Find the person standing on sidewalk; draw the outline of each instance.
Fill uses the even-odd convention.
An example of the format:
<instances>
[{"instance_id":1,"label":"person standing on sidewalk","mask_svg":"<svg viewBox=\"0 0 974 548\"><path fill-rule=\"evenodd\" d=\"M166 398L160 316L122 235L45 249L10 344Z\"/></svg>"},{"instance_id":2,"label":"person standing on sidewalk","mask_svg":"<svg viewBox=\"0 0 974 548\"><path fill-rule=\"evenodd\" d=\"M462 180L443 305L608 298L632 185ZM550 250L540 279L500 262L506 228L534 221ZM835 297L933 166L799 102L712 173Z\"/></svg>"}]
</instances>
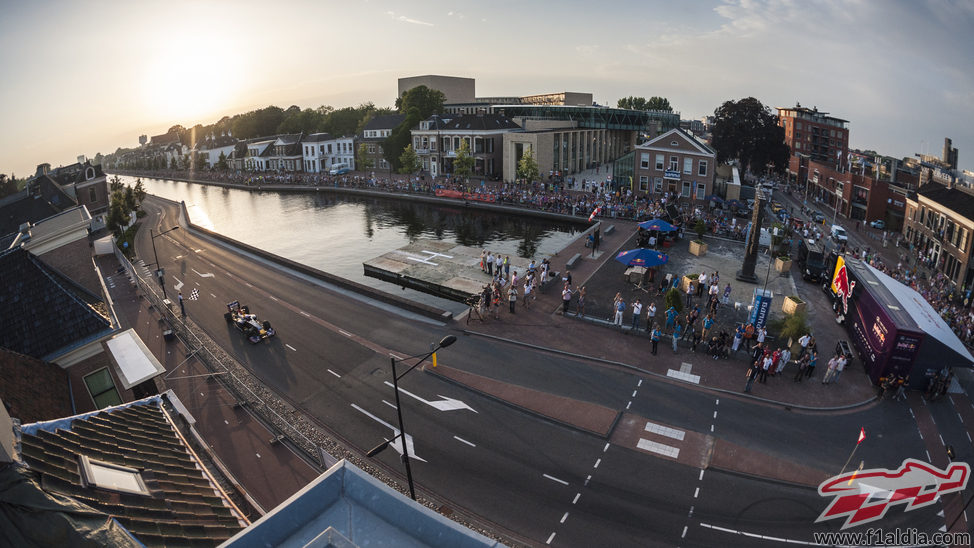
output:
<instances>
[{"instance_id":1,"label":"person standing on sidewalk","mask_svg":"<svg viewBox=\"0 0 974 548\"><path fill-rule=\"evenodd\" d=\"M655 304L651 302L648 306L646 330L649 332L655 327L655 320L656 308Z\"/></svg>"},{"instance_id":2,"label":"person standing on sidewalk","mask_svg":"<svg viewBox=\"0 0 974 548\"><path fill-rule=\"evenodd\" d=\"M810 334L807 333L798 339L798 341L801 346L801 350L798 357L800 359L806 354L811 337Z\"/></svg>"},{"instance_id":3,"label":"person standing on sidewalk","mask_svg":"<svg viewBox=\"0 0 974 548\"><path fill-rule=\"evenodd\" d=\"M517 287L511 283L508 293L510 311L511 315L515 313L515 306L517 299Z\"/></svg>"},{"instance_id":4,"label":"person standing on sidewalk","mask_svg":"<svg viewBox=\"0 0 974 548\"><path fill-rule=\"evenodd\" d=\"M493 270L494 262L494 257L492 252L488 252L486 258L486 271L492 278L494 274Z\"/></svg>"},{"instance_id":5,"label":"person standing on sidewalk","mask_svg":"<svg viewBox=\"0 0 974 548\"><path fill-rule=\"evenodd\" d=\"M732 351L735 355L739 349L743 338L743 325L738 325L735 331L732 346Z\"/></svg>"},{"instance_id":6,"label":"person standing on sidewalk","mask_svg":"<svg viewBox=\"0 0 974 548\"><path fill-rule=\"evenodd\" d=\"M702 327L701 336L704 339L708 339L708 335L710 331L714 324L714 320L712 314L707 314L704 319L702 323Z\"/></svg>"},{"instance_id":7,"label":"person standing on sidewalk","mask_svg":"<svg viewBox=\"0 0 974 548\"><path fill-rule=\"evenodd\" d=\"M584 317L585 313L585 303L586 289L584 285L578 289L577 306L576 317Z\"/></svg>"},{"instance_id":8,"label":"person standing on sidewalk","mask_svg":"<svg viewBox=\"0 0 974 548\"><path fill-rule=\"evenodd\" d=\"M696 296L701 297L705 289L709 286L707 283L708 275L704 272L700 274L696 283Z\"/></svg>"},{"instance_id":9,"label":"person standing on sidewalk","mask_svg":"<svg viewBox=\"0 0 974 548\"><path fill-rule=\"evenodd\" d=\"M787 347L782 349L779 360L777 366L776 375L782 373L784 368L791 359L791 352Z\"/></svg>"},{"instance_id":10,"label":"person standing on sidewalk","mask_svg":"<svg viewBox=\"0 0 974 548\"><path fill-rule=\"evenodd\" d=\"M695 289L693 280L689 280L687 285L686 294L686 307L689 308L691 307L693 302L692 300L694 293Z\"/></svg>"},{"instance_id":11,"label":"person standing on sidewalk","mask_svg":"<svg viewBox=\"0 0 974 548\"><path fill-rule=\"evenodd\" d=\"M181 311L181 315L184 316L186 315L184 305L184 300L183 296L181 292L179 292L178 295L178 300Z\"/></svg>"},{"instance_id":12,"label":"person standing on sidewalk","mask_svg":"<svg viewBox=\"0 0 974 548\"><path fill-rule=\"evenodd\" d=\"M613 308L615 312L614 316L613 325L618 326L621 330L625 306L625 302L622 298L621 293L617 293L614 299Z\"/></svg>"},{"instance_id":13,"label":"person standing on sidewalk","mask_svg":"<svg viewBox=\"0 0 974 548\"><path fill-rule=\"evenodd\" d=\"M567 314L571 300L572 295L572 291L570 287L570 284L566 282L563 289L562 293L563 307L563 316L567 316Z\"/></svg>"},{"instance_id":14,"label":"person standing on sidewalk","mask_svg":"<svg viewBox=\"0 0 974 548\"><path fill-rule=\"evenodd\" d=\"M771 352L765 352L762 363L760 373L760 383L766 383L768 373L772 366L773 362L773 358Z\"/></svg>"},{"instance_id":15,"label":"person standing on sidewalk","mask_svg":"<svg viewBox=\"0 0 974 548\"><path fill-rule=\"evenodd\" d=\"M662 332L658 325L654 324L652 331L651 337L652 347L651 354L656 356L658 344L662 336Z\"/></svg>"},{"instance_id":16,"label":"person standing on sidewalk","mask_svg":"<svg viewBox=\"0 0 974 548\"><path fill-rule=\"evenodd\" d=\"M811 379L813 375L817 362L818 356L817 351L813 347L809 354L810 356L806 373L806 378Z\"/></svg>"},{"instance_id":17,"label":"person standing on sidewalk","mask_svg":"<svg viewBox=\"0 0 974 548\"><path fill-rule=\"evenodd\" d=\"M838 356L834 356L827 362L827 369L825 374L823 378L822 384L830 384L834 377L838 362Z\"/></svg>"},{"instance_id":18,"label":"person standing on sidewalk","mask_svg":"<svg viewBox=\"0 0 974 548\"><path fill-rule=\"evenodd\" d=\"M801 382L803 377L806 373L810 359L810 354L806 354L797 360L798 370L794 378L794 382Z\"/></svg>"},{"instance_id":19,"label":"person standing on sidewalk","mask_svg":"<svg viewBox=\"0 0 974 548\"><path fill-rule=\"evenodd\" d=\"M638 331L642 310L642 305L641 300L637 298L633 304L632 315L632 332L635 333Z\"/></svg>"},{"instance_id":20,"label":"person standing on sidewalk","mask_svg":"<svg viewBox=\"0 0 974 548\"><path fill-rule=\"evenodd\" d=\"M746 373L747 380L744 392L746 393L750 393L754 382L759 373L757 372L760 370L759 363L756 359L751 364Z\"/></svg>"},{"instance_id":21,"label":"person standing on sidewalk","mask_svg":"<svg viewBox=\"0 0 974 548\"><path fill-rule=\"evenodd\" d=\"M677 351L677 345L680 338L681 333L682 329L682 325L678 322L675 327L672 336L672 348L674 353L678 352Z\"/></svg>"}]
</instances>

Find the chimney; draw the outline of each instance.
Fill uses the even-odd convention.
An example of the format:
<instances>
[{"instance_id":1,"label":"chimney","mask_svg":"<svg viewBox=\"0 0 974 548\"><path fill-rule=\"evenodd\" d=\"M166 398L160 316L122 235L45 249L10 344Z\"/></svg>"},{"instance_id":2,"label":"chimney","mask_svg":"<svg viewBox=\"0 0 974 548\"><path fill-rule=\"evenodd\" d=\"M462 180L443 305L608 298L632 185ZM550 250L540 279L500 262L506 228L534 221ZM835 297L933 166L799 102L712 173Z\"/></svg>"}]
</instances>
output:
<instances>
[{"instance_id":1,"label":"chimney","mask_svg":"<svg viewBox=\"0 0 974 548\"><path fill-rule=\"evenodd\" d=\"M77 158L78 163L80 164L84 164L86 160L86 159L85 155L79 155Z\"/></svg>"}]
</instances>

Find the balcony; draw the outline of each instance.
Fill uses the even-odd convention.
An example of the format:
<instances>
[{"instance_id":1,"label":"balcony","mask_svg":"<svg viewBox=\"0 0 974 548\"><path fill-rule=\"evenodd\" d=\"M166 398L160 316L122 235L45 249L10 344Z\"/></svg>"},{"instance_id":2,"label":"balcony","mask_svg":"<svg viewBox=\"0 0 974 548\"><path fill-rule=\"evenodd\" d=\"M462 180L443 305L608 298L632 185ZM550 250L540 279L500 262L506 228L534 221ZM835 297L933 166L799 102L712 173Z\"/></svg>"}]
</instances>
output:
<instances>
[{"instance_id":1,"label":"balcony","mask_svg":"<svg viewBox=\"0 0 974 548\"><path fill-rule=\"evenodd\" d=\"M416 148L415 151L418 154L428 154L430 153L430 149L428 148Z\"/></svg>"}]
</instances>

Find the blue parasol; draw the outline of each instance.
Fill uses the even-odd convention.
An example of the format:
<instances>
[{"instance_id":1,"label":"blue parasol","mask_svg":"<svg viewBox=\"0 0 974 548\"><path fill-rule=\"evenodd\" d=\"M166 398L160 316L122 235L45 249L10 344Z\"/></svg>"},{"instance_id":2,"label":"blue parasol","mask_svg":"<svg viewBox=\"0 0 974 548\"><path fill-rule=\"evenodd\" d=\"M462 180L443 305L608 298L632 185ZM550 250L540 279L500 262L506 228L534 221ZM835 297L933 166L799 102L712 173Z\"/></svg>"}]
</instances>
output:
<instances>
[{"instance_id":1,"label":"blue parasol","mask_svg":"<svg viewBox=\"0 0 974 548\"><path fill-rule=\"evenodd\" d=\"M668 232L678 230L674 226L667 222L660 219L651 219L653 220L642 222L638 226L646 230L651 230L664 232Z\"/></svg>"},{"instance_id":2,"label":"blue parasol","mask_svg":"<svg viewBox=\"0 0 974 548\"><path fill-rule=\"evenodd\" d=\"M668 255L657 251L643 248L621 251L614 259L628 266L653 267L668 263Z\"/></svg>"}]
</instances>

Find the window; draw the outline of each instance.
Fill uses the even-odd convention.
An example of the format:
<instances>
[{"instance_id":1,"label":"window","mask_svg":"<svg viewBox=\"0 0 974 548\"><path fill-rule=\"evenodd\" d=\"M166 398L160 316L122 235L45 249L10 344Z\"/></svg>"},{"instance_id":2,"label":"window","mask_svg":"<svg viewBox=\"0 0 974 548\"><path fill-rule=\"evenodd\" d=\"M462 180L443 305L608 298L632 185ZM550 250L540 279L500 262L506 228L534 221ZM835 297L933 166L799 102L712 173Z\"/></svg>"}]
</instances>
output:
<instances>
[{"instance_id":1,"label":"window","mask_svg":"<svg viewBox=\"0 0 974 548\"><path fill-rule=\"evenodd\" d=\"M494 151L494 139L492 138L488 138L485 140L486 144L486 152L489 153L493 153Z\"/></svg>"},{"instance_id":2,"label":"window","mask_svg":"<svg viewBox=\"0 0 974 548\"><path fill-rule=\"evenodd\" d=\"M801 122L797 122L795 125L795 128L798 130L802 129L802 124Z\"/></svg>"},{"instance_id":3,"label":"window","mask_svg":"<svg viewBox=\"0 0 974 548\"><path fill-rule=\"evenodd\" d=\"M483 139L477 136L474 140L473 152L477 154L481 154L485 152L484 151Z\"/></svg>"},{"instance_id":4,"label":"window","mask_svg":"<svg viewBox=\"0 0 974 548\"><path fill-rule=\"evenodd\" d=\"M429 141L428 137L424 136L423 138L422 136L422 143L421 148L426 150L429 146Z\"/></svg>"},{"instance_id":5,"label":"window","mask_svg":"<svg viewBox=\"0 0 974 548\"><path fill-rule=\"evenodd\" d=\"M686 174L692 174L692 158L684 158L683 173Z\"/></svg>"},{"instance_id":6,"label":"window","mask_svg":"<svg viewBox=\"0 0 974 548\"><path fill-rule=\"evenodd\" d=\"M645 192L649 192L649 177L644 175L639 178L640 191ZM648 164L648 159L647 162Z\"/></svg>"},{"instance_id":7,"label":"window","mask_svg":"<svg viewBox=\"0 0 974 548\"><path fill-rule=\"evenodd\" d=\"M99 409L123 403L114 384L114 382L107 367L99 370L84 377L84 381L93 400L97 408Z\"/></svg>"},{"instance_id":8,"label":"window","mask_svg":"<svg viewBox=\"0 0 974 548\"><path fill-rule=\"evenodd\" d=\"M706 160L700 160L698 166L698 176L705 176L707 175L708 163Z\"/></svg>"},{"instance_id":9,"label":"window","mask_svg":"<svg viewBox=\"0 0 974 548\"><path fill-rule=\"evenodd\" d=\"M640 165L641 169L648 169L649 167L649 159L650 155L647 153L641 153L640 160Z\"/></svg>"},{"instance_id":10,"label":"window","mask_svg":"<svg viewBox=\"0 0 974 548\"><path fill-rule=\"evenodd\" d=\"M324 145L319 145L319 152L320 154L324 154Z\"/></svg>"},{"instance_id":11,"label":"window","mask_svg":"<svg viewBox=\"0 0 974 548\"><path fill-rule=\"evenodd\" d=\"M667 168L671 171L675 171L679 170L678 157L676 156L672 156L670 157L669 168Z\"/></svg>"},{"instance_id":12,"label":"window","mask_svg":"<svg viewBox=\"0 0 974 548\"><path fill-rule=\"evenodd\" d=\"M659 177L655 177L654 180L654 192L657 193L662 193L663 191L663 179Z\"/></svg>"},{"instance_id":13,"label":"window","mask_svg":"<svg viewBox=\"0 0 974 548\"><path fill-rule=\"evenodd\" d=\"M656 157L656 164L655 169L658 171L663 171L664 169L664 164L665 158L663 154L657 154Z\"/></svg>"},{"instance_id":14,"label":"window","mask_svg":"<svg viewBox=\"0 0 974 548\"><path fill-rule=\"evenodd\" d=\"M127 467L90 459L84 455L79 455L79 469L82 479L82 484L86 487L93 487L136 494L149 495L149 492L138 470Z\"/></svg>"},{"instance_id":15,"label":"window","mask_svg":"<svg viewBox=\"0 0 974 548\"><path fill-rule=\"evenodd\" d=\"M97 194L94 186L90 187L89 188L89 201L93 202L97 201Z\"/></svg>"},{"instance_id":16,"label":"window","mask_svg":"<svg viewBox=\"0 0 974 548\"><path fill-rule=\"evenodd\" d=\"M691 196L691 183L688 181L684 181L682 185L682 191L681 193L683 197L688 198Z\"/></svg>"},{"instance_id":17,"label":"window","mask_svg":"<svg viewBox=\"0 0 974 548\"><path fill-rule=\"evenodd\" d=\"M373 144L369 144L367 147L368 153L373 154L377 153L376 152L376 146Z\"/></svg>"},{"instance_id":18,"label":"window","mask_svg":"<svg viewBox=\"0 0 974 548\"><path fill-rule=\"evenodd\" d=\"M706 183L697 183L696 199L701 200L705 199Z\"/></svg>"},{"instance_id":19,"label":"window","mask_svg":"<svg viewBox=\"0 0 974 548\"><path fill-rule=\"evenodd\" d=\"M453 150L456 150L460 148L460 138L458 137L453 137Z\"/></svg>"}]
</instances>

